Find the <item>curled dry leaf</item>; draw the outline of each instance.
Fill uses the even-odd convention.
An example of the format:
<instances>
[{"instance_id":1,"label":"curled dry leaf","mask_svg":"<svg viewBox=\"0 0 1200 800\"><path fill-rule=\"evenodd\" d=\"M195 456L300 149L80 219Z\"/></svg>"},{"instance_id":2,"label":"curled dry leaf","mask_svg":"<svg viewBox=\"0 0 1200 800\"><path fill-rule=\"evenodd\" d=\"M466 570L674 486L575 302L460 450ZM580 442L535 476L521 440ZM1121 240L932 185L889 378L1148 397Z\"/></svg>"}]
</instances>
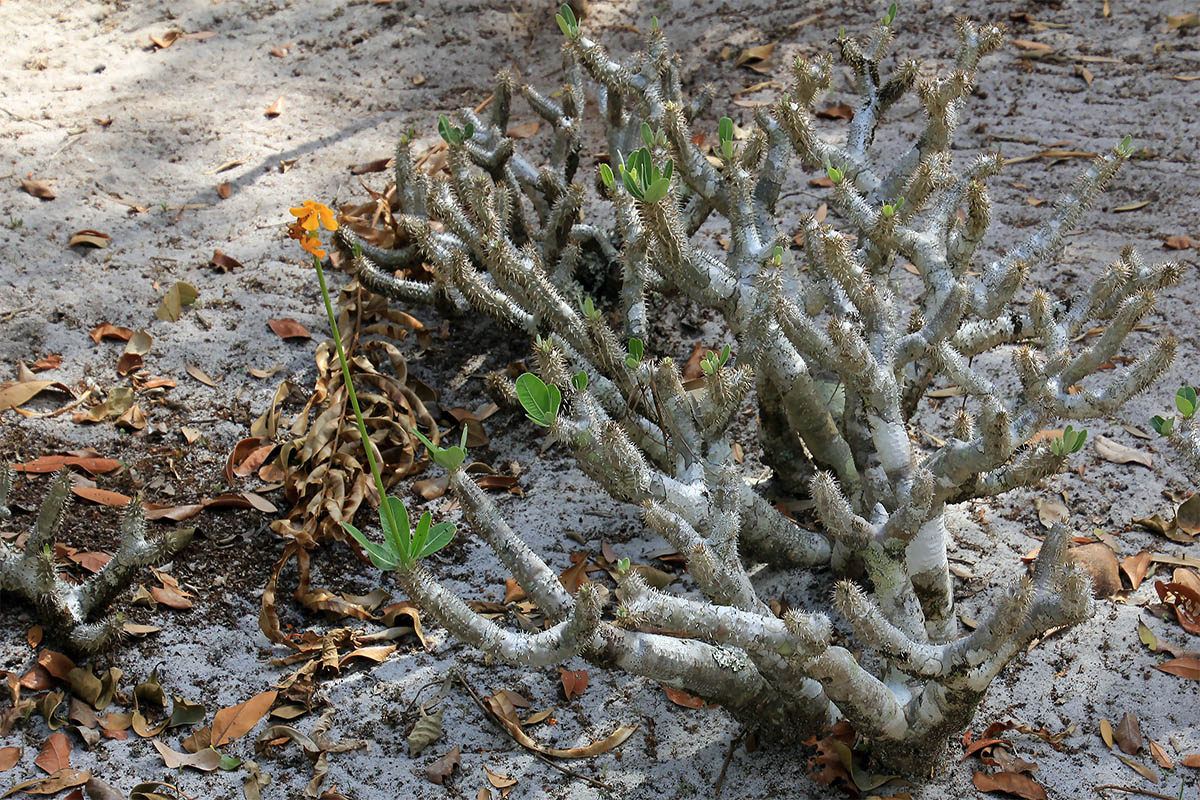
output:
<instances>
[{"instance_id":1,"label":"curled dry leaf","mask_svg":"<svg viewBox=\"0 0 1200 800\"><path fill-rule=\"evenodd\" d=\"M72 234L67 246L71 247L79 245L84 245L96 248L107 248L111 242L111 236L105 233L92 229L83 229Z\"/></svg>"},{"instance_id":2,"label":"curled dry leaf","mask_svg":"<svg viewBox=\"0 0 1200 800\"><path fill-rule=\"evenodd\" d=\"M1121 590L1120 569L1116 555L1109 546L1100 541L1071 548L1068 552L1069 558L1084 568L1092 578L1094 596L1098 598L1109 597Z\"/></svg>"},{"instance_id":3,"label":"curled dry leaf","mask_svg":"<svg viewBox=\"0 0 1200 800\"><path fill-rule=\"evenodd\" d=\"M1167 249L1178 250L1183 250L1190 249L1195 246L1192 240L1187 236L1178 235L1168 237L1164 240L1163 247Z\"/></svg>"},{"instance_id":4,"label":"curled dry leaf","mask_svg":"<svg viewBox=\"0 0 1200 800\"><path fill-rule=\"evenodd\" d=\"M157 740L152 740L152 744L160 755L165 766L169 769L178 769L187 767L206 772L212 772L219 768L222 758L221 752L210 748L201 750L195 753L181 753L174 750Z\"/></svg>"},{"instance_id":5,"label":"curled dry leaf","mask_svg":"<svg viewBox=\"0 0 1200 800\"><path fill-rule=\"evenodd\" d=\"M581 695L588 685L588 672L585 670L567 670L560 668L560 678L565 698L569 702Z\"/></svg>"},{"instance_id":6,"label":"curled dry leaf","mask_svg":"<svg viewBox=\"0 0 1200 800\"><path fill-rule=\"evenodd\" d=\"M1137 590L1145 578L1149 566L1151 562L1151 553L1148 551L1142 551L1136 555L1125 558L1121 563L1121 569L1129 579L1132 589Z\"/></svg>"},{"instance_id":7,"label":"curled dry leaf","mask_svg":"<svg viewBox=\"0 0 1200 800\"><path fill-rule=\"evenodd\" d=\"M59 368L62 363L62 354L50 354L30 365L30 369L35 373Z\"/></svg>"},{"instance_id":8,"label":"curled dry leaf","mask_svg":"<svg viewBox=\"0 0 1200 800\"><path fill-rule=\"evenodd\" d=\"M1118 443L1104 436L1097 436L1094 445L1097 453L1104 459L1116 464L1129 463L1136 463L1152 469L1152 458L1150 454Z\"/></svg>"},{"instance_id":9,"label":"curled dry leaf","mask_svg":"<svg viewBox=\"0 0 1200 800\"><path fill-rule=\"evenodd\" d=\"M1200 492L1197 492L1184 501L1176 510L1175 524L1178 529L1191 536L1200 535Z\"/></svg>"},{"instance_id":10,"label":"curled dry leaf","mask_svg":"<svg viewBox=\"0 0 1200 800\"><path fill-rule=\"evenodd\" d=\"M517 785L518 781L508 776L492 772L485 764L484 768L489 782L494 788L501 790L502 797L507 797L508 791Z\"/></svg>"},{"instance_id":11,"label":"curled dry leaf","mask_svg":"<svg viewBox=\"0 0 1200 800\"><path fill-rule=\"evenodd\" d=\"M525 733L518 719L514 707L502 693L484 698L484 703L492 714L518 743L529 749L547 756L562 758L587 758L607 752L622 743L637 730L637 726L621 726L609 736L584 747L565 749L546 748L538 744Z\"/></svg>"},{"instance_id":12,"label":"curled dry leaf","mask_svg":"<svg viewBox=\"0 0 1200 800\"><path fill-rule=\"evenodd\" d=\"M24 793L36 795L54 795L64 790L84 785L91 777L91 772L65 768L48 777L30 780L15 785L8 789L0 798L8 797L15 794Z\"/></svg>"},{"instance_id":13,"label":"curled dry leaf","mask_svg":"<svg viewBox=\"0 0 1200 800\"><path fill-rule=\"evenodd\" d=\"M209 260L209 265L216 271L222 273L230 272L243 266L240 262L225 253L219 249L214 249L213 255Z\"/></svg>"},{"instance_id":14,"label":"curled dry leaf","mask_svg":"<svg viewBox=\"0 0 1200 800\"><path fill-rule=\"evenodd\" d=\"M770 73L772 68L769 62L775 47L775 42L744 49L738 56L735 62L735 66L744 66L754 71L764 74Z\"/></svg>"},{"instance_id":15,"label":"curled dry leaf","mask_svg":"<svg viewBox=\"0 0 1200 800\"><path fill-rule=\"evenodd\" d=\"M277 117L283 113L284 105L284 96L280 95L265 111L264 114L269 118Z\"/></svg>"},{"instance_id":16,"label":"curled dry leaf","mask_svg":"<svg viewBox=\"0 0 1200 800\"><path fill-rule=\"evenodd\" d=\"M349 172L353 175L358 175L374 173L383 171L391 167L394 162L390 157L385 157L351 167Z\"/></svg>"},{"instance_id":17,"label":"curled dry leaf","mask_svg":"<svg viewBox=\"0 0 1200 800\"><path fill-rule=\"evenodd\" d=\"M1102 739L1109 750L1113 748L1115 742L1113 729L1108 719L1102 718L1100 722L1099 731Z\"/></svg>"},{"instance_id":18,"label":"curled dry leaf","mask_svg":"<svg viewBox=\"0 0 1200 800\"><path fill-rule=\"evenodd\" d=\"M443 713L440 709L432 714L422 714L407 737L410 756L416 756L434 742L441 737Z\"/></svg>"},{"instance_id":19,"label":"curled dry leaf","mask_svg":"<svg viewBox=\"0 0 1200 800\"><path fill-rule=\"evenodd\" d=\"M128 341L134 333L132 329L124 327L118 327L107 322L103 322L89 332L90 336L97 345L103 339L109 338L116 339L123 341Z\"/></svg>"},{"instance_id":20,"label":"curled dry leaf","mask_svg":"<svg viewBox=\"0 0 1200 800\"><path fill-rule=\"evenodd\" d=\"M219 381L213 379L208 373L198 367L191 365L185 365L185 371L191 376L202 383L211 387L215 387Z\"/></svg>"},{"instance_id":21,"label":"curled dry leaf","mask_svg":"<svg viewBox=\"0 0 1200 800\"><path fill-rule=\"evenodd\" d=\"M156 310L156 317L160 320L170 322L176 322L182 315L184 308L193 304L198 297L198 290L188 282L179 281L174 284L163 298Z\"/></svg>"},{"instance_id":22,"label":"curled dry leaf","mask_svg":"<svg viewBox=\"0 0 1200 800\"><path fill-rule=\"evenodd\" d=\"M21 748L14 746L0 748L0 773L12 769L20 759L22 752Z\"/></svg>"},{"instance_id":23,"label":"curled dry leaf","mask_svg":"<svg viewBox=\"0 0 1200 800\"><path fill-rule=\"evenodd\" d=\"M444 780L451 775L455 768L461 764L461 746L455 746L452 750L441 757L428 766L425 771L426 778L431 782L438 785L444 785Z\"/></svg>"}]
</instances>

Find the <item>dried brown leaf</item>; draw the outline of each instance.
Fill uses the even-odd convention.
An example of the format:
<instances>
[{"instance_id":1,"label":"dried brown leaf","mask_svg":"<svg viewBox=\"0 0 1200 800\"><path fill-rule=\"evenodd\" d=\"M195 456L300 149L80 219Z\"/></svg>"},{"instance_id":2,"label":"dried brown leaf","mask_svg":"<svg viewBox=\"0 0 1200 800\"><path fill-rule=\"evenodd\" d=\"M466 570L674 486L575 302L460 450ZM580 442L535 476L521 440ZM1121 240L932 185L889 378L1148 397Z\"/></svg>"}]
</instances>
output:
<instances>
[{"instance_id":1,"label":"dried brown leaf","mask_svg":"<svg viewBox=\"0 0 1200 800\"><path fill-rule=\"evenodd\" d=\"M266 714L276 699L278 692L273 689L261 693L244 702L217 712L212 725L212 746L217 747L239 738L249 732Z\"/></svg>"},{"instance_id":2,"label":"dried brown leaf","mask_svg":"<svg viewBox=\"0 0 1200 800\"><path fill-rule=\"evenodd\" d=\"M1070 548L1068 552L1068 557L1084 568L1092 578L1094 596L1098 598L1109 597L1121 590L1120 567L1115 554L1109 546L1101 542L1095 542Z\"/></svg>"},{"instance_id":3,"label":"dried brown leaf","mask_svg":"<svg viewBox=\"0 0 1200 800\"><path fill-rule=\"evenodd\" d=\"M538 130L540 126L538 121L534 120L516 124L512 126L507 130L506 135L511 138L516 139L524 139L533 136Z\"/></svg>"},{"instance_id":4,"label":"dried brown leaf","mask_svg":"<svg viewBox=\"0 0 1200 800\"><path fill-rule=\"evenodd\" d=\"M0 748L0 773L13 768L20 759L22 752L21 748L14 746Z\"/></svg>"},{"instance_id":5,"label":"dried brown leaf","mask_svg":"<svg viewBox=\"0 0 1200 800\"><path fill-rule=\"evenodd\" d=\"M34 197L44 200L55 200L56 194L48 184L43 181L39 181L20 179L21 189Z\"/></svg>"},{"instance_id":6,"label":"dried brown leaf","mask_svg":"<svg viewBox=\"0 0 1200 800\"><path fill-rule=\"evenodd\" d=\"M560 668L560 678L565 698L569 702L581 695L588 685L588 672L585 670L567 670Z\"/></svg>"},{"instance_id":7,"label":"dried brown leaf","mask_svg":"<svg viewBox=\"0 0 1200 800\"><path fill-rule=\"evenodd\" d=\"M1144 580L1151 561L1151 553L1148 551L1142 551L1136 555L1125 558L1121 563L1121 569L1129 579L1132 589L1136 590Z\"/></svg>"},{"instance_id":8,"label":"dried brown leaf","mask_svg":"<svg viewBox=\"0 0 1200 800\"><path fill-rule=\"evenodd\" d=\"M46 741L34 763L45 772L51 775L70 766L71 743L67 736L60 732L52 734Z\"/></svg>"},{"instance_id":9,"label":"dried brown leaf","mask_svg":"<svg viewBox=\"0 0 1200 800\"><path fill-rule=\"evenodd\" d=\"M228 255L219 249L214 249L213 255L209 261L209 265L216 271L222 273L230 272L243 266L240 262Z\"/></svg>"},{"instance_id":10,"label":"dried brown leaf","mask_svg":"<svg viewBox=\"0 0 1200 800\"><path fill-rule=\"evenodd\" d=\"M1047 800L1047 795L1044 788L1027 776L1019 773L1006 772L988 773L976 772L973 776L972 783L981 792L1001 792L1023 798L1027 800Z\"/></svg>"},{"instance_id":11,"label":"dried brown leaf","mask_svg":"<svg viewBox=\"0 0 1200 800\"><path fill-rule=\"evenodd\" d=\"M1111 462L1119 464L1128 463L1137 463L1149 468L1153 468L1152 459L1150 454L1118 443L1099 434L1095 440L1095 448L1098 455Z\"/></svg>"},{"instance_id":12,"label":"dried brown leaf","mask_svg":"<svg viewBox=\"0 0 1200 800\"><path fill-rule=\"evenodd\" d=\"M72 234L67 246L85 245L96 248L107 248L111 243L111 236L105 233L92 229L83 229Z\"/></svg>"},{"instance_id":13,"label":"dried brown leaf","mask_svg":"<svg viewBox=\"0 0 1200 800\"><path fill-rule=\"evenodd\" d=\"M284 109L285 99L281 94L264 112L265 116L272 118L276 117L282 114Z\"/></svg>"},{"instance_id":14,"label":"dried brown leaf","mask_svg":"<svg viewBox=\"0 0 1200 800\"><path fill-rule=\"evenodd\" d=\"M426 778L431 782L438 785L444 785L444 780L452 774L455 768L461 764L461 746L455 746L453 749L429 765L425 771Z\"/></svg>"},{"instance_id":15,"label":"dried brown leaf","mask_svg":"<svg viewBox=\"0 0 1200 800\"><path fill-rule=\"evenodd\" d=\"M188 767L205 772L212 772L219 768L223 755L215 749L207 748L191 754L178 752L165 745L157 740L152 740L152 744L160 755L165 766L169 769L177 769Z\"/></svg>"},{"instance_id":16,"label":"dried brown leaf","mask_svg":"<svg viewBox=\"0 0 1200 800\"><path fill-rule=\"evenodd\" d=\"M268 319L268 325L275 334L284 339L295 338L312 338L310 332L301 324L292 318Z\"/></svg>"},{"instance_id":17,"label":"dried brown leaf","mask_svg":"<svg viewBox=\"0 0 1200 800\"><path fill-rule=\"evenodd\" d=\"M1142 737L1139 720L1136 715L1126 712L1114 732L1114 740L1123 752L1129 755L1137 755L1142 747Z\"/></svg>"}]
</instances>

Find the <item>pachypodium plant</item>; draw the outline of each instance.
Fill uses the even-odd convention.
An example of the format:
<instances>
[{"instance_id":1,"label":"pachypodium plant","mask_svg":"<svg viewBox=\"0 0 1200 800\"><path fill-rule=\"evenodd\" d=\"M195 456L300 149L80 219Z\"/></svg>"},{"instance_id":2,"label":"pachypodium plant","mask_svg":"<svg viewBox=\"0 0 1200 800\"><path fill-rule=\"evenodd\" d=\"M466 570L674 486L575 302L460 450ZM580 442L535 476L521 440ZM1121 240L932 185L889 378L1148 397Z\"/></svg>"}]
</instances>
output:
<instances>
[{"instance_id":1,"label":"pachypodium plant","mask_svg":"<svg viewBox=\"0 0 1200 800\"><path fill-rule=\"evenodd\" d=\"M1177 390L1175 401L1178 417L1174 415L1165 418L1156 414L1151 420L1151 425L1159 435L1166 437L1171 446L1195 473L1200 472L1200 428L1197 428L1196 418L1200 405L1197 388L1184 385Z\"/></svg>"},{"instance_id":2,"label":"pachypodium plant","mask_svg":"<svg viewBox=\"0 0 1200 800\"><path fill-rule=\"evenodd\" d=\"M190 542L194 528L178 529L151 540L146 537L146 522L142 505L137 499L130 502L122 524L119 543L115 553L99 571L82 583L70 582L59 576L54 547L65 517L71 493L71 476L67 469L55 475L21 552L0 539L0 593L8 592L21 597L35 606L44 622L48 634L72 652L87 655L103 650L119 639L124 630L121 616L107 613L108 607L120 592L128 588L138 568L159 565L172 557ZM11 517L8 504L14 478L13 469L0 464L0 522Z\"/></svg>"},{"instance_id":3,"label":"pachypodium plant","mask_svg":"<svg viewBox=\"0 0 1200 800\"><path fill-rule=\"evenodd\" d=\"M991 221L986 181L1003 167L995 153L956 163L949 145L983 56L1002 43L1002 27L961 20L953 66L935 75L906 59L881 76L897 13L893 7L863 40L842 34L835 43L858 97L844 141L816 132L813 106L834 80L833 59L795 59L791 86L773 106L755 111L747 138L737 143L731 118L715 124L717 154L710 158L693 132L714 95L709 88L689 103L681 88L680 62L655 24L643 51L617 62L562 10L564 87L549 96L500 73L487 119L468 109L454 115L468 136L448 138L447 178L418 173L406 141L394 159L398 218L408 241L393 251L362 244L344 227L335 237L365 286L390 298L483 313L535 340L536 371L505 390L614 498L641 506L646 524L684 553L696 593L685 597L652 590L627 570L613 621L599 614L594 593L567 594L553 570L521 541L458 464L447 469L466 516L556 627L533 638L507 631L478 616L419 567L399 569L415 600L454 633L491 653L528 664L549 663L573 653L714 699L753 725L802 739L834 719L848 718L883 761L917 772L971 716L988 683L1040 632L1085 620L1093 609L1089 581L1067 558L1068 531L1051 530L1033 571L997 594L985 620L965 637L958 627L947 555L946 506L1031 485L1063 469L1087 434L1072 427L1052 442L1034 436L1058 421L1110 415L1164 371L1176 345L1169 335L1106 380L1099 375L1154 303L1155 292L1179 279L1175 264L1147 265L1129 249L1087 288L1064 300L1027 284L1056 261L1066 237L1133 150L1129 137L1090 163L1064 191L1048 221L1005 254L987 261L976 254ZM722 318L731 343L704 360L699 383L685 386L678 363L655 355L645 296L653 290L682 294ZM821 525L815 532L795 524L738 476L731 462L730 424L754 391L763 454L783 489L812 496ZM781 569L828 569L839 578L830 607L796 609L778 619L754 586L750 561ZM827 175L833 185L830 222L786 218L776 207L796 163ZM548 161L540 168L505 131L518 92L552 129ZM910 92L924 111L921 130L907 148L874 148L881 120ZM594 91L612 164L602 164L590 188L581 176L586 87ZM614 284L624 330L611 330L592 287ZM949 385L962 391L950 411L930 412L922 400L930 389ZM393 271L422 262L432 282L397 278ZM911 436L916 414L938 446L924 449ZM856 645L834 633L829 613L850 626ZM702 245L710 233L729 239L724 253Z\"/></svg>"}]
</instances>

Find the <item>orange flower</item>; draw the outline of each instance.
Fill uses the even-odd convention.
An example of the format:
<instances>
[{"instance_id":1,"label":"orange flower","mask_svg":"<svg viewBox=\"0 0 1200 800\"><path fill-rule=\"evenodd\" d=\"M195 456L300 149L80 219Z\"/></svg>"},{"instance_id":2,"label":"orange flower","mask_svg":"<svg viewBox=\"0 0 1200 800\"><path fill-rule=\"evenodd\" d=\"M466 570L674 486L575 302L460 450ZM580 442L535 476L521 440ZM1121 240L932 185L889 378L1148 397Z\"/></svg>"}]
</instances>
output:
<instances>
[{"instance_id":1,"label":"orange flower","mask_svg":"<svg viewBox=\"0 0 1200 800\"><path fill-rule=\"evenodd\" d=\"M337 231L338 225L331 209L324 205L308 199L302 206L290 208L290 213L298 218L298 223L307 231L316 231L319 225L330 231Z\"/></svg>"},{"instance_id":2,"label":"orange flower","mask_svg":"<svg viewBox=\"0 0 1200 800\"><path fill-rule=\"evenodd\" d=\"M301 246L308 252L319 258L326 258L326 253L322 246L319 238L315 233L309 232L300 240Z\"/></svg>"}]
</instances>

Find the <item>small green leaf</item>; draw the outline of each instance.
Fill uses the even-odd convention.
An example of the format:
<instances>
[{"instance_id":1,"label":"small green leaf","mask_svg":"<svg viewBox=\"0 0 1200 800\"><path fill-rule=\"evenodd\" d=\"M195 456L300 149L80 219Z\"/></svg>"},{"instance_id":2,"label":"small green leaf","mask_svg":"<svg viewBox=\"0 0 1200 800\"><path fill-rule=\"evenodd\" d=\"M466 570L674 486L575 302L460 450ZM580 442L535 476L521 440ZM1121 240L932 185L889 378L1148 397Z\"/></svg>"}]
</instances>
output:
<instances>
[{"instance_id":1,"label":"small green leaf","mask_svg":"<svg viewBox=\"0 0 1200 800\"><path fill-rule=\"evenodd\" d=\"M651 26L653 30L659 30L660 28L658 17L656 15L651 17Z\"/></svg>"},{"instance_id":2,"label":"small green leaf","mask_svg":"<svg viewBox=\"0 0 1200 800\"><path fill-rule=\"evenodd\" d=\"M431 513L427 511L420 516L416 528L413 532L410 545L408 549L410 554L414 554L420 552L424 545L429 534L431 519Z\"/></svg>"},{"instance_id":3,"label":"small green leaf","mask_svg":"<svg viewBox=\"0 0 1200 800\"><path fill-rule=\"evenodd\" d=\"M895 213L896 209L893 205L889 204L885 204L882 208L882 212L884 217L888 218L892 217Z\"/></svg>"},{"instance_id":4,"label":"small green leaf","mask_svg":"<svg viewBox=\"0 0 1200 800\"><path fill-rule=\"evenodd\" d=\"M439 115L438 126L438 130L439 134L444 141L448 143L452 143L451 134L451 126L446 114Z\"/></svg>"},{"instance_id":5,"label":"small green leaf","mask_svg":"<svg viewBox=\"0 0 1200 800\"><path fill-rule=\"evenodd\" d=\"M222 754L221 760L218 765L221 770L227 772L237 770L243 762L241 758L234 756Z\"/></svg>"},{"instance_id":6,"label":"small green leaf","mask_svg":"<svg viewBox=\"0 0 1200 800\"><path fill-rule=\"evenodd\" d=\"M728 117L722 117L719 122L719 140L722 142L732 142L734 129L732 119Z\"/></svg>"},{"instance_id":7,"label":"small green leaf","mask_svg":"<svg viewBox=\"0 0 1200 800\"><path fill-rule=\"evenodd\" d=\"M643 122L641 128L641 137L647 149L653 148L654 144L654 134L652 128L647 122Z\"/></svg>"},{"instance_id":8,"label":"small green leaf","mask_svg":"<svg viewBox=\"0 0 1200 800\"><path fill-rule=\"evenodd\" d=\"M386 516L380 515L385 538L392 553L411 559L412 544L408 511L401 499L393 496L388 496L386 500L388 508L397 527L392 531Z\"/></svg>"},{"instance_id":9,"label":"small green leaf","mask_svg":"<svg viewBox=\"0 0 1200 800\"><path fill-rule=\"evenodd\" d=\"M896 3L892 3L889 7L882 21L882 26L891 26L895 19L898 8Z\"/></svg>"},{"instance_id":10,"label":"small green leaf","mask_svg":"<svg viewBox=\"0 0 1200 800\"><path fill-rule=\"evenodd\" d=\"M342 526L358 543L367 553L373 564L379 569L384 571L397 570L399 563L398 554L389 553L386 549L368 539L364 534L351 524L343 522Z\"/></svg>"},{"instance_id":11,"label":"small green leaf","mask_svg":"<svg viewBox=\"0 0 1200 800\"><path fill-rule=\"evenodd\" d=\"M563 3L560 7L560 12L567 22L572 28L576 28L578 24L577 20L569 4Z\"/></svg>"},{"instance_id":12,"label":"small green leaf","mask_svg":"<svg viewBox=\"0 0 1200 800\"><path fill-rule=\"evenodd\" d=\"M668 178L662 178L653 182L644 193L643 202L648 203L656 203L664 199L668 193L670 182Z\"/></svg>"},{"instance_id":13,"label":"small green leaf","mask_svg":"<svg viewBox=\"0 0 1200 800\"><path fill-rule=\"evenodd\" d=\"M588 383L588 377L586 371L581 370L577 374L572 377L572 385L575 390L579 392L586 390Z\"/></svg>"},{"instance_id":14,"label":"small green leaf","mask_svg":"<svg viewBox=\"0 0 1200 800\"><path fill-rule=\"evenodd\" d=\"M783 252L783 248L780 246L776 246L772 253L771 261L777 266L781 264L782 260Z\"/></svg>"},{"instance_id":15,"label":"small green leaf","mask_svg":"<svg viewBox=\"0 0 1200 800\"><path fill-rule=\"evenodd\" d=\"M1175 421L1174 417L1168 418L1164 418L1158 415L1151 417L1151 425L1158 434L1165 437L1171 433Z\"/></svg>"},{"instance_id":16,"label":"small green leaf","mask_svg":"<svg viewBox=\"0 0 1200 800\"><path fill-rule=\"evenodd\" d=\"M727 343L723 346L722 350L719 364L722 366L726 364L729 358L731 353L731 346Z\"/></svg>"},{"instance_id":17,"label":"small green leaf","mask_svg":"<svg viewBox=\"0 0 1200 800\"><path fill-rule=\"evenodd\" d=\"M841 183L844 176L844 170L831 166L827 168L827 174L831 181L836 185Z\"/></svg>"},{"instance_id":18,"label":"small green leaf","mask_svg":"<svg viewBox=\"0 0 1200 800\"><path fill-rule=\"evenodd\" d=\"M603 163L599 165L599 170L602 180L609 189L613 189L615 178L610 166Z\"/></svg>"},{"instance_id":19,"label":"small green leaf","mask_svg":"<svg viewBox=\"0 0 1200 800\"><path fill-rule=\"evenodd\" d=\"M460 138L460 142L471 139L473 136L474 130L473 123L467 122L462 132L462 136Z\"/></svg>"},{"instance_id":20,"label":"small green leaf","mask_svg":"<svg viewBox=\"0 0 1200 800\"><path fill-rule=\"evenodd\" d=\"M601 315L599 311L596 307L591 297L583 297L580 302L581 309L585 317L589 319L599 319Z\"/></svg>"},{"instance_id":21,"label":"small green leaf","mask_svg":"<svg viewBox=\"0 0 1200 800\"><path fill-rule=\"evenodd\" d=\"M1127 156L1132 153L1133 148L1132 145L1132 139L1131 135L1126 135L1121 141L1118 146L1118 150L1122 155Z\"/></svg>"},{"instance_id":22,"label":"small green leaf","mask_svg":"<svg viewBox=\"0 0 1200 800\"><path fill-rule=\"evenodd\" d=\"M532 373L524 373L515 381L519 401L533 423L548 428L555 420L561 404L561 393L556 386L546 384L537 376Z\"/></svg>"},{"instance_id":23,"label":"small green leaf","mask_svg":"<svg viewBox=\"0 0 1200 800\"><path fill-rule=\"evenodd\" d=\"M454 524L447 521L443 521L432 527L428 540L416 554L416 559L424 558L446 547L454 537L456 530Z\"/></svg>"},{"instance_id":24,"label":"small green leaf","mask_svg":"<svg viewBox=\"0 0 1200 800\"><path fill-rule=\"evenodd\" d=\"M642 360L644 353L644 342L639 338L634 337L629 340L628 349L630 355L638 362Z\"/></svg>"},{"instance_id":25,"label":"small green leaf","mask_svg":"<svg viewBox=\"0 0 1200 800\"><path fill-rule=\"evenodd\" d=\"M628 572L630 568L630 560L627 556L622 558L617 561L617 568L619 572L623 574Z\"/></svg>"},{"instance_id":26,"label":"small green leaf","mask_svg":"<svg viewBox=\"0 0 1200 800\"><path fill-rule=\"evenodd\" d=\"M1177 392L1175 400L1177 408L1185 419L1190 419L1196 412L1198 403L1197 398L1197 390L1189 386L1185 386L1180 388Z\"/></svg>"}]
</instances>

